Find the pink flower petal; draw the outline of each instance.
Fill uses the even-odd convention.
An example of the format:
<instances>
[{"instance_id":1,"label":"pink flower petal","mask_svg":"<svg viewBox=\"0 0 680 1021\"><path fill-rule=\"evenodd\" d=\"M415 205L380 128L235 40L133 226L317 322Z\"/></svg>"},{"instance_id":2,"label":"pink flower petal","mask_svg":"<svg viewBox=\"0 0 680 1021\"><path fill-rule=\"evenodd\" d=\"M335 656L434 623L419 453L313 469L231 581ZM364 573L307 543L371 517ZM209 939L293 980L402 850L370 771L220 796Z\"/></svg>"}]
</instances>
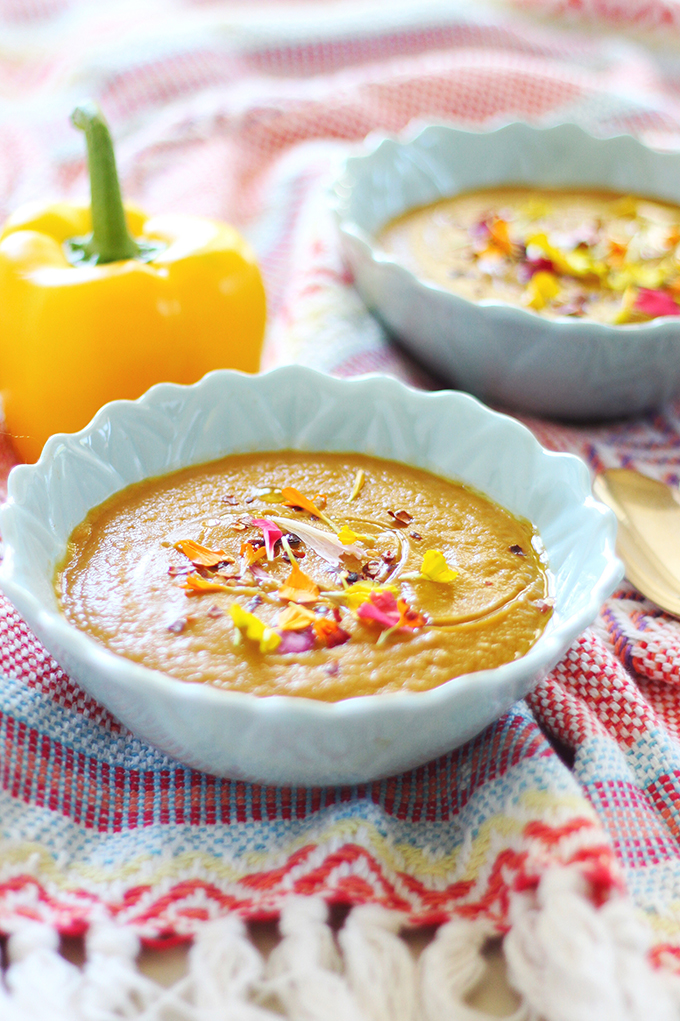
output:
<instances>
[{"instance_id":1,"label":"pink flower petal","mask_svg":"<svg viewBox=\"0 0 680 1021\"><path fill-rule=\"evenodd\" d=\"M665 292L658 290L641 288L639 291L635 301L634 308L651 317L668 316L675 316L680 315L680 308L672 298Z\"/></svg>"},{"instance_id":2,"label":"pink flower petal","mask_svg":"<svg viewBox=\"0 0 680 1021\"><path fill-rule=\"evenodd\" d=\"M385 613L399 613L398 608L397 601L394 594L388 590L377 592L372 592L369 597L372 604Z\"/></svg>"},{"instance_id":3,"label":"pink flower petal","mask_svg":"<svg viewBox=\"0 0 680 1021\"><path fill-rule=\"evenodd\" d=\"M518 274L521 278L521 282L525 283L529 281L534 274L540 272L549 272L554 274L556 271L554 264L550 259L543 257L539 257L534 259L526 259L520 266L518 270Z\"/></svg>"},{"instance_id":4,"label":"pink flower petal","mask_svg":"<svg viewBox=\"0 0 680 1021\"><path fill-rule=\"evenodd\" d=\"M272 522L265 519L256 519L252 518L251 522L253 526L260 528L263 533L266 551L268 560L272 559L275 544L282 536L282 531Z\"/></svg>"},{"instance_id":5,"label":"pink flower petal","mask_svg":"<svg viewBox=\"0 0 680 1021\"><path fill-rule=\"evenodd\" d=\"M371 593L370 600L361 604L357 611L358 618L375 621L382 626L388 628L396 626L401 618L393 593L386 592L377 594ZM382 599L383 596L391 597L388 599Z\"/></svg>"},{"instance_id":6,"label":"pink flower petal","mask_svg":"<svg viewBox=\"0 0 680 1021\"><path fill-rule=\"evenodd\" d=\"M276 650L278 654L293 653L298 653L310 650L314 646L315 640L315 635L312 627L299 631L288 631L278 630L277 632L281 637L281 642Z\"/></svg>"}]
</instances>

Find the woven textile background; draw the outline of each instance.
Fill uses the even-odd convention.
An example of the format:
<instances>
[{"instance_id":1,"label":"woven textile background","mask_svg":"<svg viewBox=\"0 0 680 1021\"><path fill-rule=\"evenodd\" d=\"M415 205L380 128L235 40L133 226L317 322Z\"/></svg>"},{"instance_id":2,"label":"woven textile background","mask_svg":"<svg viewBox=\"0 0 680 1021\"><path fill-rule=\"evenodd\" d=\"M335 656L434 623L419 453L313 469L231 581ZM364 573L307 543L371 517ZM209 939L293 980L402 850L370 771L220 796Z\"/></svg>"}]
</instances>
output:
<instances>
[{"instance_id":1,"label":"woven textile background","mask_svg":"<svg viewBox=\"0 0 680 1021\"><path fill-rule=\"evenodd\" d=\"M0 599L0 928L11 931L23 916L40 917L74 933L106 909L152 941L190 933L206 918L235 907L251 918L272 915L289 891L317 893L342 902L380 901L422 922L485 914L504 930L511 889L531 884L555 861L582 868L595 900L626 886L654 928L655 958L680 967L680 627L625 585L536 692L467 746L402 777L348 789L267 789L207 776L184 769L134 738L68 679L34 639L8 603ZM680 6L672 3L608 4L519 2L511 7L475 5L474 18L452 2L228 3L0 0L0 213L42 195L81 196L85 190L82 139L67 126L70 109L85 93L99 99L117 136L124 190L151 211L177 210L227 218L245 230L257 249L266 279L270 316L266 363L301 362L344 375L379 369L427 386L437 386L393 348L356 295L341 261L325 192L342 159L371 131L399 131L415 118L439 118L482 127L518 116L539 123L573 119L596 133L631 132L657 146L680 147L680 57ZM579 429L527 421L544 445L581 454L591 466L633 465L667 481L680 481L680 405L624 424ZM527 16L565 10L578 28ZM14 458L6 440L0 451L3 480Z\"/></svg>"}]
</instances>

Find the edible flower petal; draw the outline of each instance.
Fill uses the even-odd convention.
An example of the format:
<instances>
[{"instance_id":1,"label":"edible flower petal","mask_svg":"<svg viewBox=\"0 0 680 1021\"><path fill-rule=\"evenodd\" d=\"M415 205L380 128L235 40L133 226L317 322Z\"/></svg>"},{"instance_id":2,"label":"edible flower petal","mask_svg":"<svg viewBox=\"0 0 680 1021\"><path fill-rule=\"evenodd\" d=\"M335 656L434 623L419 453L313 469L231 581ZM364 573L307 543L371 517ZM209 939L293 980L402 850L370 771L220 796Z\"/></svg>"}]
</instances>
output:
<instances>
[{"instance_id":1,"label":"edible flower petal","mask_svg":"<svg viewBox=\"0 0 680 1021\"><path fill-rule=\"evenodd\" d=\"M338 528L332 520L311 500L306 497L293 487L285 487L281 490L285 505L291 507L299 507L305 510L313 516L321 520L337 532ZM322 493L317 495L323 496Z\"/></svg>"},{"instance_id":2,"label":"edible flower petal","mask_svg":"<svg viewBox=\"0 0 680 1021\"><path fill-rule=\"evenodd\" d=\"M347 631L340 627L336 621L330 618L318 618L313 625L314 632L319 642L329 648L341 645L348 641L351 636Z\"/></svg>"},{"instance_id":3,"label":"edible flower petal","mask_svg":"<svg viewBox=\"0 0 680 1021\"><path fill-rule=\"evenodd\" d=\"M356 541L360 540L361 536L346 525L343 525L338 533L338 538L343 545L350 545Z\"/></svg>"},{"instance_id":4,"label":"edible flower petal","mask_svg":"<svg viewBox=\"0 0 680 1021\"><path fill-rule=\"evenodd\" d=\"M399 599L397 604L400 612L400 617L398 627L403 628L403 627L415 629L426 625L426 618L419 612L409 607L405 600Z\"/></svg>"},{"instance_id":5,"label":"edible flower petal","mask_svg":"<svg viewBox=\"0 0 680 1021\"><path fill-rule=\"evenodd\" d=\"M666 316L675 316L680 315L680 308L671 296L664 291L642 288L641 287L634 302L634 308L651 317Z\"/></svg>"},{"instance_id":6,"label":"edible flower petal","mask_svg":"<svg viewBox=\"0 0 680 1021\"><path fill-rule=\"evenodd\" d=\"M415 629L424 626L426 619L422 614L410 608L403 598L397 600L392 592L383 591L371 594L368 601L364 602L357 611L357 616L361 619L374 621L390 632L404 628Z\"/></svg>"},{"instance_id":7,"label":"edible flower petal","mask_svg":"<svg viewBox=\"0 0 680 1021\"><path fill-rule=\"evenodd\" d=\"M281 643L281 636L275 631L267 626L256 615L245 610L237 603L233 603L228 611L237 629L237 638L235 644L240 644L241 632L245 632L245 636L250 640L259 644L260 653L266 653L276 650Z\"/></svg>"},{"instance_id":8,"label":"edible flower petal","mask_svg":"<svg viewBox=\"0 0 680 1021\"><path fill-rule=\"evenodd\" d=\"M252 518L252 525L262 530L265 542L265 547L267 559L271 561L274 555L274 547L276 543L282 536L282 532L274 522L263 519L258 519Z\"/></svg>"},{"instance_id":9,"label":"edible flower petal","mask_svg":"<svg viewBox=\"0 0 680 1021\"><path fill-rule=\"evenodd\" d=\"M365 480L365 474L364 470L360 468L356 474L351 492L347 502L353 502L357 498L363 487Z\"/></svg>"},{"instance_id":10,"label":"edible flower petal","mask_svg":"<svg viewBox=\"0 0 680 1021\"><path fill-rule=\"evenodd\" d=\"M216 581L209 580L196 573L188 574L184 584L180 587L185 589L188 596L193 595L197 595L205 593L225 591L229 589L226 586Z\"/></svg>"},{"instance_id":11,"label":"edible flower petal","mask_svg":"<svg viewBox=\"0 0 680 1021\"><path fill-rule=\"evenodd\" d=\"M245 542L241 545L240 552L245 558L247 566L250 566L266 556L266 546L261 546L255 547L251 542Z\"/></svg>"},{"instance_id":12,"label":"edible flower petal","mask_svg":"<svg viewBox=\"0 0 680 1021\"><path fill-rule=\"evenodd\" d=\"M532 276L526 289L524 295L525 304L537 310L544 308L547 303L559 294L560 288L558 281L554 274L544 271L539 271Z\"/></svg>"},{"instance_id":13,"label":"edible flower petal","mask_svg":"<svg viewBox=\"0 0 680 1021\"><path fill-rule=\"evenodd\" d=\"M285 506L294 507L299 507L305 510L313 516L322 519L322 514L319 508L310 500L293 487L283 487L282 492Z\"/></svg>"},{"instance_id":14,"label":"edible flower petal","mask_svg":"<svg viewBox=\"0 0 680 1021\"><path fill-rule=\"evenodd\" d=\"M373 537L356 532L347 525L343 525L337 535L338 538L343 545L348 546L358 542L362 542L371 547L375 545L375 541Z\"/></svg>"},{"instance_id":15,"label":"edible flower petal","mask_svg":"<svg viewBox=\"0 0 680 1021\"><path fill-rule=\"evenodd\" d=\"M386 628L392 628L398 626L400 619L400 613L395 595L391 592L384 591L371 593L368 601L364 602L358 607L357 615L360 619L371 620Z\"/></svg>"},{"instance_id":16,"label":"edible flower petal","mask_svg":"<svg viewBox=\"0 0 680 1021\"><path fill-rule=\"evenodd\" d=\"M431 581L442 583L453 581L458 575L458 571L449 567L449 566L441 550L429 549L424 553L421 569L421 576Z\"/></svg>"},{"instance_id":17,"label":"edible flower petal","mask_svg":"<svg viewBox=\"0 0 680 1021\"><path fill-rule=\"evenodd\" d=\"M343 546L335 534L320 529L306 522L277 516L273 520L287 531L294 533L321 558L334 565L338 565L343 555L352 554L360 558L366 554L359 546Z\"/></svg>"},{"instance_id":18,"label":"edible flower petal","mask_svg":"<svg viewBox=\"0 0 680 1021\"><path fill-rule=\"evenodd\" d=\"M306 629L299 631L285 631L280 635L281 642L277 650L279 654L294 653L298 653L308 651L314 647L316 637L314 629L309 625Z\"/></svg>"},{"instance_id":19,"label":"edible flower petal","mask_svg":"<svg viewBox=\"0 0 680 1021\"><path fill-rule=\"evenodd\" d=\"M488 224L488 228L492 244L500 251L507 255L512 254L513 246L509 236L509 232L508 223L500 217L494 217Z\"/></svg>"},{"instance_id":20,"label":"edible flower petal","mask_svg":"<svg viewBox=\"0 0 680 1021\"><path fill-rule=\"evenodd\" d=\"M284 599L301 604L317 602L320 590L316 583L298 567L294 559L291 563L291 571L285 583L279 589L279 596Z\"/></svg>"},{"instance_id":21,"label":"edible flower petal","mask_svg":"<svg viewBox=\"0 0 680 1021\"><path fill-rule=\"evenodd\" d=\"M192 540L180 540L174 544L174 548L186 556L195 565L207 567L212 567L225 561L231 562L229 555L223 550L212 550Z\"/></svg>"},{"instance_id":22,"label":"edible flower petal","mask_svg":"<svg viewBox=\"0 0 680 1021\"><path fill-rule=\"evenodd\" d=\"M315 614L303 606L291 603L279 614L277 624L278 630L289 631L300 631L309 627L316 619Z\"/></svg>"},{"instance_id":23,"label":"edible flower petal","mask_svg":"<svg viewBox=\"0 0 680 1021\"><path fill-rule=\"evenodd\" d=\"M381 586L368 581L359 581L354 584L346 587L342 593L342 601L351 611L357 611L360 606L370 599L372 595L383 593L390 593L393 597L399 594L399 588L393 585Z\"/></svg>"},{"instance_id":24,"label":"edible flower petal","mask_svg":"<svg viewBox=\"0 0 680 1021\"><path fill-rule=\"evenodd\" d=\"M526 258L521 267L521 276L522 282L526 282L534 275L539 272L555 272L555 267L553 261L541 255L536 258Z\"/></svg>"}]
</instances>

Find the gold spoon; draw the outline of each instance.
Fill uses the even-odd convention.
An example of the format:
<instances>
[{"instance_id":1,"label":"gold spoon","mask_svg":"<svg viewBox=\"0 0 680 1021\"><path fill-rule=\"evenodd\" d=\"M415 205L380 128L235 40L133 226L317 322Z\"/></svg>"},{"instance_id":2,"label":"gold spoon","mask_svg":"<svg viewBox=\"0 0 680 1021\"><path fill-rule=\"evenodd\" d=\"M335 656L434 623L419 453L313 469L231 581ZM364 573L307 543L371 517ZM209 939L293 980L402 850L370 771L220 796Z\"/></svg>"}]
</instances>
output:
<instances>
[{"instance_id":1,"label":"gold spoon","mask_svg":"<svg viewBox=\"0 0 680 1021\"><path fill-rule=\"evenodd\" d=\"M593 484L594 495L613 510L618 520L617 551L626 566L626 575L640 592L670 614L680 617L680 494L665 484L630 469L609 469L597 476Z\"/></svg>"}]
</instances>

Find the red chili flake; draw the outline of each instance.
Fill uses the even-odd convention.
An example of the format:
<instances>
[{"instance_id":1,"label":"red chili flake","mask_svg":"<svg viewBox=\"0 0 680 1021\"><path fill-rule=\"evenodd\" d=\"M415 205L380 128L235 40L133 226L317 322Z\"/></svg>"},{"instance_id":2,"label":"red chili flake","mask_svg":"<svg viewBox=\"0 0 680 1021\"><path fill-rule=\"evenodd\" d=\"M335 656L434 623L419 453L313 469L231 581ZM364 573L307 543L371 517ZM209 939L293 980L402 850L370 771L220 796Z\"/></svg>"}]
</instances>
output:
<instances>
[{"instance_id":1,"label":"red chili flake","mask_svg":"<svg viewBox=\"0 0 680 1021\"><path fill-rule=\"evenodd\" d=\"M217 604L213 604L207 611L207 615L212 618L218 618L224 615L223 611Z\"/></svg>"},{"instance_id":2,"label":"red chili flake","mask_svg":"<svg viewBox=\"0 0 680 1021\"><path fill-rule=\"evenodd\" d=\"M168 631L175 634L179 634L183 632L186 628L189 622L188 618L184 617L180 617L175 621L167 626Z\"/></svg>"},{"instance_id":3,"label":"red chili flake","mask_svg":"<svg viewBox=\"0 0 680 1021\"><path fill-rule=\"evenodd\" d=\"M362 569L362 573L366 578L375 579L382 569L382 566L379 561L370 561L364 565Z\"/></svg>"},{"instance_id":4,"label":"red chili flake","mask_svg":"<svg viewBox=\"0 0 680 1021\"><path fill-rule=\"evenodd\" d=\"M230 506L236 506L239 502L233 494L226 494L221 497L221 502Z\"/></svg>"},{"instance_id":5,"label":"red chili flake","mask_svg":"<svg viewBox=\"0 0 680 1021\"><path fill-rule=\"evenodd\" d=\"M516 544L514 544L509 547L509 551L517 555L525 557L526 554L522 547Z\"/></svg>"},{"instance_id":6,"label":"red chili flake","mask_svg":"<svg viewBox=\"0 0 680 1021\"><path fill-rule=\"evenodd\" d=\"M389 550L382 553L381 558L385 563L390 564L396 559L396 553L391 550Z\"/></svg>"},{"instance_id":7,"label":"red chili flake","mask_svg":"<svg viewBox=\"0 0 680 1021\"><path fill-rule=\"evenodd\" d=\"M387 508L387 512L399 527L404 527L410 523L413 519L413 517L407 510L401 510L394 512Z\"/></svg>"},{"instance_id":8,"label":"red chili flake","mask_svg":"<svg viewBox=\"0 0 680 1021\"><path fill-rule=\"evenodd\" d=\"M422 541L422 536L416 532L414 531L410 533L409 532L410 537L414 539L416 541Z\"/></svg>"}]
</instances>

